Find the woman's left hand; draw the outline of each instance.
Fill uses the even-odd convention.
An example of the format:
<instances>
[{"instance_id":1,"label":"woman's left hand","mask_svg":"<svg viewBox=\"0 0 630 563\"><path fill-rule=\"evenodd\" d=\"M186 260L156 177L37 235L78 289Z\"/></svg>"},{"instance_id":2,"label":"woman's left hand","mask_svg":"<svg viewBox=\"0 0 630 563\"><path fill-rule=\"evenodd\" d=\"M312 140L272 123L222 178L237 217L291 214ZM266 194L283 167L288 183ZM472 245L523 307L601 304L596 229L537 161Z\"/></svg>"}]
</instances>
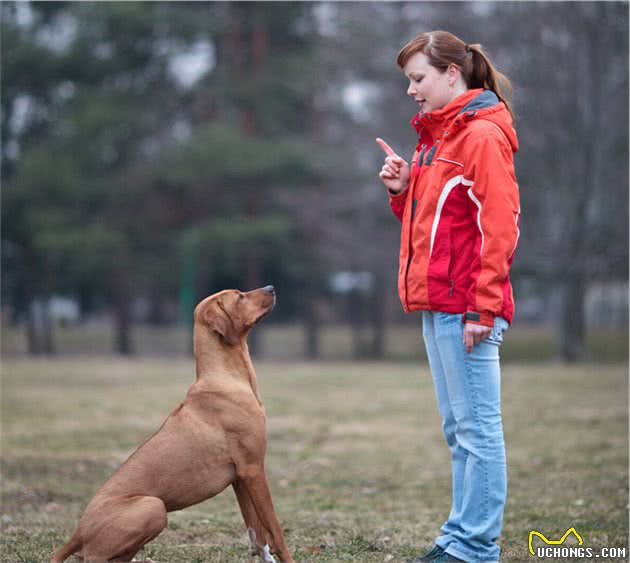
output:
<instances>
[{"instance_id":1,"label":"woman's left hand","mask_svg":"<svg viewBox=\"0 0 630 563\"><path fill-rule=\"evenodd\" d=\"M463 337L463 341L466 347L466 351L471 354L473 346L477 344L488 337L492 334L492 327L469 323L465 323L464 326Z\"/></svg>"}]
</instances>

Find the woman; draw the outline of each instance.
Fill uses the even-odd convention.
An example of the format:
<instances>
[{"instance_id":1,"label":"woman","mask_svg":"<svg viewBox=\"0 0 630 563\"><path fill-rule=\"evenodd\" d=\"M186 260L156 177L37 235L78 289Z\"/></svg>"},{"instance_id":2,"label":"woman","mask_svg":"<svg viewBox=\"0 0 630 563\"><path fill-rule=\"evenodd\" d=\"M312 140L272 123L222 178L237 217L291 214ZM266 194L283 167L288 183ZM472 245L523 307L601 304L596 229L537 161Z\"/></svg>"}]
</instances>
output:
<instances>
[{"instance_id":1,"label":"woman","mask_svg":"<svg viewBox=\"0 0 630 563\"><path fill-rule=\"evenodd\" d=\"M401 49L396 61L410 81L407 92L419 105L419 113L411 120L419 139L410 165L381 139L376 139L387 155L379 176L389 191L391 208L402 223L398 288L404 311L422 310L423 333L446 441L451 451L452 473L452 509L431 550L414 561L498 561L500 549L496 542L500 534L507 489L506 463L500 404L499 346L513 316L514 305L509 273L519 234L519 198L512 157L518 146L510 105L505 97L510 81L496 70L478 44L470 45L445 30L420 34Z\"/></svg>"}]
</instances>

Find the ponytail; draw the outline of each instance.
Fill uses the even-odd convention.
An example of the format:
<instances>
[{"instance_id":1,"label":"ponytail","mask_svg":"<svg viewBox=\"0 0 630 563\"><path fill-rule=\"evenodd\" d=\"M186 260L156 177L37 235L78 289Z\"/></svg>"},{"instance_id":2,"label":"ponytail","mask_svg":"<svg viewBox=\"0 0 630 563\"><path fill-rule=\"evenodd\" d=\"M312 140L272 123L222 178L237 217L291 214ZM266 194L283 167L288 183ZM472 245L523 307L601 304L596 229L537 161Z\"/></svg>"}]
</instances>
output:
<instances>
[{"instance_id":1,"label":"ponytail","mask_svg":"<svg viewBox=\"0 0 630 563\"><path fill-rule=\"evenodd\" d=\"M482 49L481 44L466 45L466 47L472 62L470 75L464 77L469 88L482 88L493 91L496 94L500 101L504 103L512 118L514 117L510 102L512 94L512 87L511 82L507 76L497 70Z\"/></svg>"}]
</instances>

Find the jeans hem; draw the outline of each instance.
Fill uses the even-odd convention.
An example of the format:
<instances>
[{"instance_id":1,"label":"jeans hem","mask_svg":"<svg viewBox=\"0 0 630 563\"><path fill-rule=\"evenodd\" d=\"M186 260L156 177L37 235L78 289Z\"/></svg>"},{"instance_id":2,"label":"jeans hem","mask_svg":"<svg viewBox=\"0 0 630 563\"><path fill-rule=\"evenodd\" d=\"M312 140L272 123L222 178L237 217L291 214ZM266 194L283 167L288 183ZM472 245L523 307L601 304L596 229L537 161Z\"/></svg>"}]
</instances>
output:
<instances>
[{"instance_id":1,"label":"jeans hem","mask_svg":"<svg viewBox=\"0 0 630 563\"><path fill-rule=\"evenodd\" d=\"M462 552L462 548L452 547L453 544L448 544L447 547L440 546L445 552L454 557L461 559L467 563L498 563L499 558L482 559L472 554L467 550Z\"/></svg>"}]
</instances>

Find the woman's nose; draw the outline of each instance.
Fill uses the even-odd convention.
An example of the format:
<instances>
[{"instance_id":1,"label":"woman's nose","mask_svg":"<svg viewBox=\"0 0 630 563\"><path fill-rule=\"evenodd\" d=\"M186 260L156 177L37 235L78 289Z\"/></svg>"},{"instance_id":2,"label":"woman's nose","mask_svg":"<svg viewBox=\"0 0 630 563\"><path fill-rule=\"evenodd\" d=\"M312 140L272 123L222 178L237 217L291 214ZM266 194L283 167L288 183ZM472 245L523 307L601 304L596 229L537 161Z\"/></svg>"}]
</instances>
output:
<instances>
[{"instance_id":1,"label":"woman's nose","mask_svg":"<svg viewBox=\"0 0 630 563\"><path fill-rule=\"evenodd\" d=\"M413 96L417 93L416 92L415 86L414 88L412 84L410 84L407 90L407 95L412 96Z\"/></svg>"}]
</instances>

